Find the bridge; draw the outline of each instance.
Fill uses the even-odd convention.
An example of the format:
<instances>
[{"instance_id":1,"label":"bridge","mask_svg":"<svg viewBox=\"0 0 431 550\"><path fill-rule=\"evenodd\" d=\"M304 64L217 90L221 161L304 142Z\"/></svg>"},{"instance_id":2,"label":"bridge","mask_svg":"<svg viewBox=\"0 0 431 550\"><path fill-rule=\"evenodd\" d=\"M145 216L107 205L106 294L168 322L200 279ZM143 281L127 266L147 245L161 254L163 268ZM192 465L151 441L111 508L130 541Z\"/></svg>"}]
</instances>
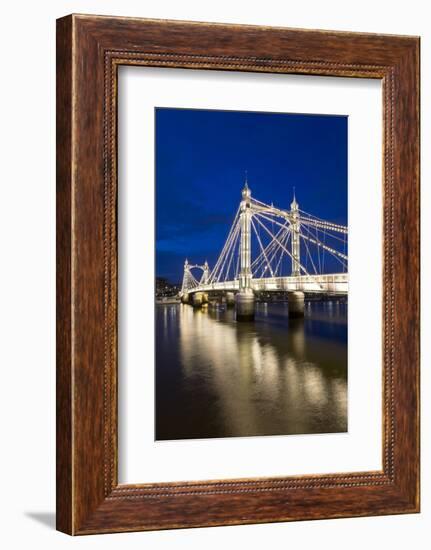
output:
<instances>
[{"instance_id":1,"label":"bridge","mask_svg":"<svg viewBox=\"0 0 431 550\"><path fill-rule=\"evenodd\" d=\"M347 244L348 230L346 226L324 220L301 210L294 194L290 209L284 209L269 205L254 198L246 180L242 193L242 198L219 258L211 271L207 262L202 265L185 262L183 280L180 295L182 301L198 307L211 300L211 296L221 296L228 306L237 305L237 321L254 319L255 296L262 293L283 292L287 294L290 317L304 316L304 294L348 295L348 265Z\"/></svg>"}]
</instances>

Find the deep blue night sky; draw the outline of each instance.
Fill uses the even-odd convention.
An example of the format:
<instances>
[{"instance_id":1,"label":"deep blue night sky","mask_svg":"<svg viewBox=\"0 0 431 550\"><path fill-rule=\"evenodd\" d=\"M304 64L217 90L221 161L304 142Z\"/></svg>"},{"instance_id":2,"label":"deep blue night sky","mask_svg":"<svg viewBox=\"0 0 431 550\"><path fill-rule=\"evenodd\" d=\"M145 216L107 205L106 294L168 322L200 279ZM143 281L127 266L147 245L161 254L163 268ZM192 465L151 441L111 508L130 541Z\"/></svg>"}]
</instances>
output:
<instances>
[{"instance_id":1,"label":"deep blue night sky","mask_svg":"<svg viewBox=\"0 0 431 550\"><path fill-rule=\"evenodd\" d=\"M289 208L295 186L297 200L301 209L327 220L347 225L347 116L310 115L156 108L156 274L178 284L182 280L183 264L186 257L193 263L202 264L206 259L212 269L219 255L239 204L246 171L253 197L282 208Z\"/></svg>"}]
</instances>

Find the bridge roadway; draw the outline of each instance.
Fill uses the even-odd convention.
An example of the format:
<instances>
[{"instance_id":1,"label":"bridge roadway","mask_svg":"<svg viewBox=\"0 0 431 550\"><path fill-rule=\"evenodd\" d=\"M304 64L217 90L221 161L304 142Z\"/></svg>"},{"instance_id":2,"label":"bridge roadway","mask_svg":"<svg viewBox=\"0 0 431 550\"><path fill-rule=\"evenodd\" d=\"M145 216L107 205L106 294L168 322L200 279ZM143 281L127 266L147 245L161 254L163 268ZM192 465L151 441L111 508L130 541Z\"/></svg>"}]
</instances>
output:
<instances>
[{"instance_id":1,"label":"bridge roadway","mask_svg":"<svg viewBox=\"0 0 431 550\"><path fill-rule=\"evenodd\" d=\"M285 292L301 291L307 293L317 293L326 294L347 295L348 291L348 273L338 273L336 274L308 275L267 278L252 279L251 284L252 289L256 292L287 291ZM192 295L197 292L226 291L239 291L239 280L200 284L187 292Z\"/></svg>"}]
</instances>

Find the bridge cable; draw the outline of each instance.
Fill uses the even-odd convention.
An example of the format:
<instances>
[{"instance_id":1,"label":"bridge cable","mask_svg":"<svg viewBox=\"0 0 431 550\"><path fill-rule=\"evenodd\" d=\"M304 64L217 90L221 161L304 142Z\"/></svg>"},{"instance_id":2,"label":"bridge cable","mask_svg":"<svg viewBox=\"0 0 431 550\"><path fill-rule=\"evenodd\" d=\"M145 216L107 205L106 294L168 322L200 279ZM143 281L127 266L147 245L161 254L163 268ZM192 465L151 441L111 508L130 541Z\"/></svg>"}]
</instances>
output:
<instances>
[{"instance_id":1,"label":"bridge cable","mask_svg":"<svg viewBox=\"0 0 431 550\"><path fill-rule=\"evenodd\" d=\"M258 216L256 219L258 222L271 237L271 233L261 221ZM293 257L291 253L282 245L278 239L276 239L278 244L282 247L284 251L288 254L291 259L293 259ZM298 262L300 267L305 273L307 275L309 275L308 271L304 268L300 262ZM262 214L257 215L261 216L267 219L266 216L262 216ZM275 222L276 224L279 222Z\"/></svg>"}]
</instances>

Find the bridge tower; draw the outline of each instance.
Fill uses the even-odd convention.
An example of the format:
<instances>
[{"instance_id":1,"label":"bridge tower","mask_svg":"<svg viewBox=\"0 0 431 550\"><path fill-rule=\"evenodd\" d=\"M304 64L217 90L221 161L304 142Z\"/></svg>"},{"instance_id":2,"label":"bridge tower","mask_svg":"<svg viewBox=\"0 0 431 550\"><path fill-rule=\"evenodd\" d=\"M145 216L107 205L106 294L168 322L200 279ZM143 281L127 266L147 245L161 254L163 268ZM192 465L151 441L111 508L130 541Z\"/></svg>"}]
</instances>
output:
<instances>
[{"instance_id":1,"label":"bridge tower","mask_svg":"<svg viewBox=\"0 0 431 550\"><path fill-rule=\"evenodd\" d=\"M242 197L243 199L240 206L240 228L241 232L240 243L240 262L239 285L240 292L246 293L251 291L251 282L252 278L251 267L251 214L250 203L251 193L246 180L242 193Z\"/></svg>"},{"instance_id":2,"label":"bridge tower","mask_svg":"<svg viewBox=\"0 0 431 550\"><path fill-rule=\"evenodd\" d=\"M292 259L292 276L300 276L300 233L299 210L299 206L296 200L295 191L293 199L291 204L292 226L292 237L291 241Z\"/></svg>"},{"instance_id":3,"label":"bridge tower","mask_svg":"<svg viewBox=\"0 0 431 550\"><path fill-rule=\"evenodd\" d=\"M301 275L300 266L300 231L299 206L296 200L295 191L291 207L291 213L292 219L291 226L292 230L291 233L292 237L291 241L292 259L292 276L297 277ZM304 317L304 301L305 297L304 292L299 291L288 292L289 318Z\"/></svg>"},{"instance_id":4,"label":"bridge tower","mask_svg":"<svg viewBox=\"0 0 431 550\"><path fill-rule=\"evenodd\" d=\"M242 200L240 206L240 262L239 285L239 291L236 297L237 310L236 315L238 321L248 321L254 319L254 294L252 288L251 253L251 218L252 214L251 207L251 192L246 179L244 187L242 190Z\"/></svg>"},{"instance_id":5,"label":"bridge tower","mask_svg":"<svg viewBox=\"0 0 431 550\"><path fill-rule=\"evenodd\" d=\"M182 287L181 291L183 294L188 292L189 287L190 275L189 261L186 259L184 265L183 279L182 283Z\"/></svg>"},{"instance_id":6,"label":"bridge tower","mask_svg":"<svg viewBox=\"0 0 431 550\"><path fill-rule=\"evenodd\" d=\"M203 273L201 281L203 284L207 284L209 279L209 266L207 260L206 260L203 267Z\"/></svg>"},{"instance_id":7,"label":"bridge tower","mask_svg":"<svg viewBox=\"0 0 431 550\"><path fill-rule=\"evenodd\" d=\"M188 303L189 296L188 293L189 281L190 277L189 264L187 259L186 258L184 265L184 269L182 285L181 292L181 299L182 303Z\"/></svg>"}]
</instances>

